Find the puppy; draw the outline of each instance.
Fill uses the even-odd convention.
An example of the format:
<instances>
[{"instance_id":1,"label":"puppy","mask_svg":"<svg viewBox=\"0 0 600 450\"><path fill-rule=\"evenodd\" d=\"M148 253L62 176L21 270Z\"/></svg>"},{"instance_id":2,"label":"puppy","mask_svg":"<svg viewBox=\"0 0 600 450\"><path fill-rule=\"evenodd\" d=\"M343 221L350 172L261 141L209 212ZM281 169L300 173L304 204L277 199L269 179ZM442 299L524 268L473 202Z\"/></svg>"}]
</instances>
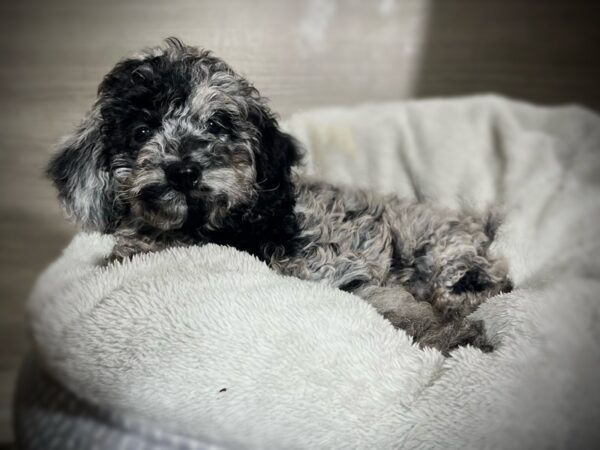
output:
<instances>
[{"instance_id":1,"label":"puppy","mask_svg":"<svg viewBox=\"0 0 600 450\"><path fill-rule=\"evenodd\" d=\"M487 253L496 229L494 221L397 198L306 180L291 171L301 160L301 151L292 137L280 130L276 118L256 89L223 61L207 51L187 46L173 38L164 45L118 63L99 85L97 101L79 128L50 162L47 172L56 186L67 214L86 229L115 234L116 242L111 259L118 260L140 253L176 246L210 243L229 245L258 257L279 273L322 283L353 293L367 301L394 325L407 331L419 345L437 348L446 354L458 345L470 344L490 351L482 323L466 318L484 299L510 289L506 264Z\"/></svg>"}]
</instances>

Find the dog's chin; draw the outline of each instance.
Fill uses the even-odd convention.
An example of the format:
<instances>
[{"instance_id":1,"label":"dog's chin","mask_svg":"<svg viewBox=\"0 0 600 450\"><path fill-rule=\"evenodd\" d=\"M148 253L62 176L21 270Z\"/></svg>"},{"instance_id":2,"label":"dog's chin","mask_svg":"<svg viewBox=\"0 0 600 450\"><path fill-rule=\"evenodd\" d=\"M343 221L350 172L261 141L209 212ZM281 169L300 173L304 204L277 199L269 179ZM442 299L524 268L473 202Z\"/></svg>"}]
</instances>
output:
<instances>
[{"instance_id":1,"label":"dog's chin","mask_svg":"<svg viewBox=\"0 0 600 450\"><path fill-rule=\"evenodd\" d=\"M134 214L151 227L165 231L180 229L185 223L188 218L189 212L189 208L184 194L175 191L171 191L157 198L147 196L135 200L132 204L132 209Z\"/></svg>"}]
</instances>

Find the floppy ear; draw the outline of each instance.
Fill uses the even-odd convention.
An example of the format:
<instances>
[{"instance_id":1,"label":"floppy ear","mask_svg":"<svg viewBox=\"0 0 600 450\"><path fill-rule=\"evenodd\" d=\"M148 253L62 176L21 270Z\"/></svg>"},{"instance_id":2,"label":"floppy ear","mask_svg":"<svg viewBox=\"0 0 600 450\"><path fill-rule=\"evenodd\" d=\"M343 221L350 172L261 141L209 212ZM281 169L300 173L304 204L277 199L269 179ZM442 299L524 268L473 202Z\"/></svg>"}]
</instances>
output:
<instances>
[{"instance_id":1,"label":"floppy ear","mask_svg":"<svg viewBox=\"0 0 600 450\"><path fill-rule=\"evenodd\" d=\"M113 203L115 195L112 178L109 172L100 132L101 120L96 113L90 112L75 133L64 142L59 151L51 160L47 168L46 172L58 190L60 200L68 216L74 220L87 230L110 232L114 227L114 220Z\"/></svg>"},{"instance_id":2,"label":"floppy ear","mask_svg":"<svg viewBox=\"0 0 600 450\"><path fill-rule=\"evenodd\" d=\"M301 159L301 153L300 146L294 138L280 129L276 119L269 112L261 111L258 121L258 128L260 132L260 152L257 156L257 180L261 189L274 189L278 187L283 187L290 182L290 176L292 167L299 163Z\"/></svg>"},{"instance_id":3,"label":"floppy ear","mask_svg":"<svg viewBox=\"0 0 600 450\"><path fill-rule=\"evenodd\" d=\"M296 141L288 134L281 131L275 118L270 114L269 110L262 106L250 111L250 119L256 126L260 134L258 138L258 148L256 154L257 198L253 208L245 212L243 219L250 228L246 228L242 240L242 246L260 257L267 257L260 248L253 248L257 241L264 243L267 235L272 244L285 246L290 241L290 237L297 233L297 224L294 212L295 202L295 191L291 176L291 168L300 161L301 155L300 148ZM248 244L248 236L257 236L256 242Z\"/></svg>"}]
</instances>

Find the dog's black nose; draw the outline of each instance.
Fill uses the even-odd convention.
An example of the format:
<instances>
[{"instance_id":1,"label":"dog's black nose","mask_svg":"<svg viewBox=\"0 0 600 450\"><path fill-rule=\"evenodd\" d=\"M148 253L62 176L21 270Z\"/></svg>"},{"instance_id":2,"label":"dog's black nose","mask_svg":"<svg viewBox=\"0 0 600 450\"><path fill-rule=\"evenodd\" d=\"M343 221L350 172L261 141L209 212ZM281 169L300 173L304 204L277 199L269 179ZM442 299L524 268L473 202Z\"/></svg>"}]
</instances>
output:
<instances>
[{"instance_id":1,"label":"dog's black nose","mask_svg":"<svg viewBox=\"0 0 600 450\"><path fill-rule=\"evenodd\" d=\"M171 164L165 169L165 172L168 183L175 189L181 192L188 192L198 185L201 175L199 168L196 166L180 162Z\"/></svg>"}]
</instances>

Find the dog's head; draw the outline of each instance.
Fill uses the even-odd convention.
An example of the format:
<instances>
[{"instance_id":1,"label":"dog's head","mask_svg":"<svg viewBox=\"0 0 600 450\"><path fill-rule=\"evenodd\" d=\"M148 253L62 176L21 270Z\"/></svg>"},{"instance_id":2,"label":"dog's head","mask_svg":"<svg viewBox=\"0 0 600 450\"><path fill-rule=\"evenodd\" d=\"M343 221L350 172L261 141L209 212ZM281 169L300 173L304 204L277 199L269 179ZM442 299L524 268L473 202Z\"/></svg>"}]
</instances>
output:
<instances>
[{"instance_id":1,"label":"dog's head","mask_svg":"<svg viewBox=\"0 0 600 450\"><path fill-rule=\"evenodd\" d=\"M224 62L207 51L186 46L176 39L169 39L164 46L144 52L141 56L122 61L105 77L98 89L98 99L80 127L51 161L48 170L67 212L86 229L110 232L125 220L135 220L160 230L178 229L189 223L207 230L217 230L232 215L254 214L256 221L266 215L277 216L279 208L292 201L290 169L299 159L299 152L292 138L280 130L276 120L257 90Z\"/></svg>"}]
</instances>

